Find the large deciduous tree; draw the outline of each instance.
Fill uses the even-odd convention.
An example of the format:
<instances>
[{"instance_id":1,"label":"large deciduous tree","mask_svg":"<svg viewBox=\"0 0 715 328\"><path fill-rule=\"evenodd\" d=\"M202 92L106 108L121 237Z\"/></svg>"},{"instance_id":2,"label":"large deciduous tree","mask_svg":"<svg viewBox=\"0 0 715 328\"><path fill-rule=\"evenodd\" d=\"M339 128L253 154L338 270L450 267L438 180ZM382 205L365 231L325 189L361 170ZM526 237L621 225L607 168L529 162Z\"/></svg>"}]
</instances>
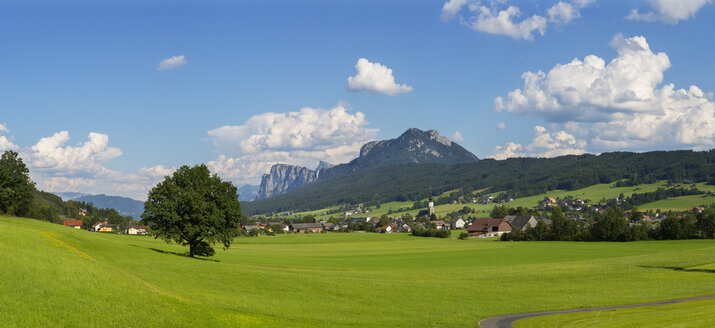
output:
<instances>
[{"instance_id":1,"label":"large deciduous tree","mask_svg":"<svg viewBox=\"0 0 715 328\"><path fill-rule=\"evenodd\" d=\"M22 159L18 157L18 153L10 150L4 152L0 158L0 213L5 213L20 216L25 216L29 214L32 204L35 187L29 176L29 171Z\"/></svg>"},{"instance_id":2,"label":"large deciduous tree","mask_svg":"<svg viewBox=\"0 0 715 328\"><path fill-rule=\"evenodd\" d=\"M215 252L212 246L217 242L221 242L227 250L232 240L237 235L240 228L241 211L236 188L231 182L223 181L216 174L211 175L209 169L203 164L193 167L183 166L176 171L172 176L168 176L151 190L145 203L145 210L142 216L142 222L148 225L157 238L161 238L168 242L174 242L189 247L189 256L212 256Z\"/></svg>"}]
</instances>

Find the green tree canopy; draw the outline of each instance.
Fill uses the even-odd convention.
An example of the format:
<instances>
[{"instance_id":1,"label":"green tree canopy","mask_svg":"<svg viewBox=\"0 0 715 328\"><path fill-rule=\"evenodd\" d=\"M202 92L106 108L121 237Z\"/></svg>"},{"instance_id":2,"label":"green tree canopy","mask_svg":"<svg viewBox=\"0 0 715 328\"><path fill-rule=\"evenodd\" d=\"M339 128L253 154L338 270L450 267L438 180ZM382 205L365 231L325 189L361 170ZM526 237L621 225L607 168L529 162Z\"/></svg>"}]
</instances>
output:
<instances>
[{"instance_id":1,"label":"green tree canopy","mask_svg":"<svg viewBox=\"0 0 715 328\"><path fill-rule=\"evenodd\" d=\"M31 209L33 200L35 187L29 176L29 171L22 159L18 157L18 153L10 150L4 152L0 159L0 213L5 213L20 216L24 216L28 215Z\"/></svg>"},{"instance_id":2,"label":"green tree canopy","mask_svg":"<svg viewBox=\"0 0 715 328\"><path fill-rule=\"evenodd\" d=\"M168 176L148 193L148 199L145 203L145 211L142 215L142 222L148 225L157 238L161 238L168 242L175 242L185 246L189 245L189 256L212 256L215 252L212 246L217 242L223 243L224 248L228 248L233 238L238 234L240 227L241 210L236 188L231 182L223 181L215 173L212 177L209 170L204 164L191 167L182 165L172 176Z\"/></svg>"}]
</instances>

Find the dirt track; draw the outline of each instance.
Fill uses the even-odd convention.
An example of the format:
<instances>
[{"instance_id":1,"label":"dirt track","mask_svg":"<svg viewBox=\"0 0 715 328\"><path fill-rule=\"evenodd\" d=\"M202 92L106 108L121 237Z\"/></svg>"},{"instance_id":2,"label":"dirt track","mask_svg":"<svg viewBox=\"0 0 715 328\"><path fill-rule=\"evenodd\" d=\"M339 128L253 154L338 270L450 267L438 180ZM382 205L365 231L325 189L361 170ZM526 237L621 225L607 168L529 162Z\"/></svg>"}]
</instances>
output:
<instances>
[{"instance_id":1,"label":"dirt track","mask_svg":"<svg viewBox=\"0 0 715 328\"><path fill-rule=\"evenodd\" d=\"M611 306L587 308L564 310L547 311L516 314L505 315L490 317L480 321L479 326L483 328L512 328L512 323L517 320L533 317L546 315L567 313L586 312L605 310L620 309L640 307L663 305L692 301L715 298L715 294L707 295L687 298L645 303Z\"/></svg>"}]
</instances>

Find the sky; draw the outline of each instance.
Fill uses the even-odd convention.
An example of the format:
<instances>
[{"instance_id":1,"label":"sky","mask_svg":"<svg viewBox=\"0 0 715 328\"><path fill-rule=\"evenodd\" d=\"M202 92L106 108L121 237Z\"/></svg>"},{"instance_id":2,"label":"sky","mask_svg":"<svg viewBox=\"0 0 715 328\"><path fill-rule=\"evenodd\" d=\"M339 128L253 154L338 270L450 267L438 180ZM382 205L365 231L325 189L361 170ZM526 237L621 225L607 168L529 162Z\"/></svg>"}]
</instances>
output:
<instances>
[{"instance_id":1,"label":"sky","mask_svg":"<svg viewBox=\"0 0 715 328\"><path fill-rule=\"evenodd\" d=\"M143 201L151 187L182 165L206 164L213 172L237 185L257 184L274 163L286 163L314 168L322 160L335 164L351 161L367 141L395 138L409 128L434 129L482 158L551 157L569 154L685 149L706 150L715 146L715 5L709 0L648 0L636 1L571 0L331 1L0 1L0 151L13 150L21 155L39 189L52 192L68 191L125 196Z\"/></svg>"}]
</instances>

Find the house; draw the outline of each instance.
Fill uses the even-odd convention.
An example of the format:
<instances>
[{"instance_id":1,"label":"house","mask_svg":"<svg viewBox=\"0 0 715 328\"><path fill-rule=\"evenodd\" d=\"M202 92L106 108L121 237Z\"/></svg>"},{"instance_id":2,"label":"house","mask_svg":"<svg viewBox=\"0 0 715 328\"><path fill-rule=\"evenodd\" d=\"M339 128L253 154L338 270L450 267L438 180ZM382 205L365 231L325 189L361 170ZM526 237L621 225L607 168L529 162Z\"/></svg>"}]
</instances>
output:
<instances>
[{"instance_id":1,"label":"house","mask_svg":"<svg viewBox=\"0 0 715 328\"><path fill-rule=\"evenodd\" d=\"M328 222L324 222L322 223L324 230L331 231L337 231L340 227L337 225L333 223Z\"/></svg>"},{"instance_id":2,"label":"house","mask_svg":"<svg viewBox=\"0 0 715 328\"><path fill-rule=\"evenodd\" d=\"M463 229L467 222L467 221L461 218L455 218L450 221L451 225L454 229Z\"/></svg>"},{"instance_id":3,"label":"house","mask_svg":"<svg viewBox=\"0 0 715 328\"><path fill-rule=\"evenodd\" d=\"M129 235L146 235L147 233L147 226L145 225L132 225L125 227L124 232Z\"/></svg>"},{"instance_id":4,"label":"house","mask_svg":"<svg viewBox=\"0 0 715 328\"><path fill-rule=\"evenodd\" d=\"M434 221L434 223L436 225L436 229L441 230L449 230L450 228L450 224L442 220L438 220Z\"/></svg>"},{"instance_id":5,"label":"house","mask_svg":"<svg viewBox=\"0 0 715 328\"><path fill-rule=\"evenodd\" d=\"M393 232L392 227L391 225L385 225L387 226L382 226L375 229L375 232L378 233L391 233Z\"/></svg>"},{"instance_id":6,"label":"house","mask_svg":"<svg viewBox=\"0 0 715 328\"><path fill-rule=\"evenodd\" d=\"M114 225L110 224L106 221L101 221L103 222L98 222L92 225L91 231L98 232L110 232L114 231Z\"/></svg>"},{"instance_id":7,"label":"house","mask_svg":"<svg viewBox=\"0 0 715 328\"><path fill-rule=\"evenodd\" d=\"M78 211L78 215L81 216L86 216L87 214L87 210L83 208L79 208Z\"/></svg>"},{"instance_id":8,"label":"house","mask_svg":"<svg viewBox=\"0 0 715 328\"><path fill-rule=\"evenodd\" d=\"M73 227L71 228L81 229L82 225L82 220L63 220L62 222L64 226Z\"/></svg>"},{"instance_id":9,"label":"house","mask_svg":"<svg viewBox=\"0 0 715 328\"><path fill-rule=\"evenodd\" d=\"M533 228L537 225L538 221L532 216L522 216L510 215L503 218L511 224L513 228L521 231L525 231L529 227Z\"/></svg>"},{"instance_id":10,"label":"house","mask_svg":"<svg viewBox=\"0 0 715 328\"><path fill-rule=\"evenodd\" d=\"M468 231L468 236L480 236L487 237L498 236L502 234L507 232L511 232L512 226L508 221L502 218L485 218L481 219L477 219L473 221L472 225L469 226Z\"/></svg>"},{"instance_id":11,"label":"house","mask_svg":"<svg viewBox=\"0 0 715 328\"><path fill-rule=\"evenodd\" d=\"M243 229L247 232L249 232L253 230L259 230L262 228L258 225L248 225L243 227Z\"/></svg>"},{"instance_id":12,"label":"house","mask_svg":"<svg viewBox=\"0 0 715 328\"><path fill-rule=\"evenodd\" d=\"M411 232L411 227L408 225L406 224L402 224L404 225L400 226L400 231L403 232L407 232L407 233Z\"/></svg>"},{"instance_id":13,"label":"house","mask_svg":"<svg viewBox=\"0 0 715 328\"><path fill-rule=\"evenodd\" d=\"M294 233L316 232L321 232L323 229L323 225L320 223L292 223L290 226L290 231Z\"/></svg>"}]
</instances>

